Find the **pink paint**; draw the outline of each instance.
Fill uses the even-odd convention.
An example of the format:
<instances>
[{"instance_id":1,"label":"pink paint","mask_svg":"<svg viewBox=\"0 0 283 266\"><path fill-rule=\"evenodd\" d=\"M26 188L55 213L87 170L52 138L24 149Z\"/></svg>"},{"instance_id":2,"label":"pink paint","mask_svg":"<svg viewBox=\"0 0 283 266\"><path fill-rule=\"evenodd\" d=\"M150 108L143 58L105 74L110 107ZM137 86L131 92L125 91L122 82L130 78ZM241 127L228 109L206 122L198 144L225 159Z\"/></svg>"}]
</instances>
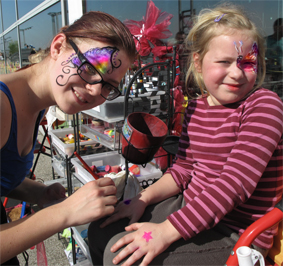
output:
<instances>
[{"instance_id":1,"label":"pink paint","mask_svg":"<svg viewBox=\"0 0 283 266\"><path fill-rule=\"evenodd\" d=\"M256 42L253 43L251 51L245 56L242 55L243 51L242 46L243 46L243 42L241 40L239 43L239 47L237 47L237 44L238 43L234 42L235 48L238 54L237 61L237 67L244 71L250 72L257 73L257 61L258 51L258 47Z\"/></svg>"},{"instance_id":2,"label":"pink paint","mask_svg":"<svg viewBox=\"0 0 283 266\"><path fill-rule=\"evenodd\" d=\"M149 240L153 239L151 235L152 232L144 232L143 238L147 241L145 242L149 242Z\"/></svg>"}]
</instances>

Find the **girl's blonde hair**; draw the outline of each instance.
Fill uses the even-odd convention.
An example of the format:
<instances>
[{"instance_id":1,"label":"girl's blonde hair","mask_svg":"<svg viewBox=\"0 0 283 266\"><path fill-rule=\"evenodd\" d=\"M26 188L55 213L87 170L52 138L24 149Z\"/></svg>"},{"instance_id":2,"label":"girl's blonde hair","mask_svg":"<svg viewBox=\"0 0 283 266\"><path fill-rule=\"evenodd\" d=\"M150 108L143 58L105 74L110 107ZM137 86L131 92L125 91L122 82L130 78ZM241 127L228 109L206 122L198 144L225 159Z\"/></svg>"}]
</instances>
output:
<instances>
[{"instance_id":1,"label":"girl's blonde hair","mask_svg":"<svg viewBox=\"0 0 283 266\"><path fill-rule=\"evenodd\" d=\"M200 64L208 50L208 47L211 39L217 36L224 34L226 35L233 34L233 30L245 30L250 32L250 36L257 42L259 52L258 53L258 66L257 81L254 87L253 91L261 86L265 77L265 52L264 39L259 32L254 23L250 21L250 20L241 8L237 6L228 4L224 4L212 9L203 9L197 17L194 25L187 37L185 41L190 53L188 64L188 69L186 75L186 86L187 88L192 85L197 85L200 89L202 94L206 92L206 90L201 73L197 72L194 65L193 54L198 52Z\"/></svg>"}]
</instances>

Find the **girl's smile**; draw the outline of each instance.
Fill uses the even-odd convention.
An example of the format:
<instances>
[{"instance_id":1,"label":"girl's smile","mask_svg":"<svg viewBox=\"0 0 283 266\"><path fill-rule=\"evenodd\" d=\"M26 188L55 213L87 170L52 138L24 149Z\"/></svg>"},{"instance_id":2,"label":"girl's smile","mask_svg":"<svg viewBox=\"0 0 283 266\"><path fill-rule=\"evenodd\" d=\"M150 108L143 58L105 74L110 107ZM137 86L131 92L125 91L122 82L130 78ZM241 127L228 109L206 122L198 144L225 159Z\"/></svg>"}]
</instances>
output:
<instances>
[{"instance_id":1,"label":"girl's smile","mask_svg":"<svg viewBox=\"0 0 283 266\"><path fill-rule=\"evenodd\" d=\"M257 75L256 73L257 57L257 53L253 53L253 60L249 59L251 54L255 48L255 42L248 32L241 32L235 31L234 35L222 35L214 37L209 44L208 50L201 63L198 60L198 55L195 56L195 63L197 71L202 74L203 80L210 97L210 103L213 105L224 105L236 102L242 99L252 90L256 80Z\"/></svg>"},{"instance_id":2,"label":"girl's smile","mask_svg":"<svg viewBox=\"0 0 283 266\"><path fill-rule=\"evenodd\" d=\"M232 84L226 84L228 89L232 91L236 91L240 89L239 88L241 87L240 83L239 85L234 84L236 85Z\"/></svg>"}]
</instances>

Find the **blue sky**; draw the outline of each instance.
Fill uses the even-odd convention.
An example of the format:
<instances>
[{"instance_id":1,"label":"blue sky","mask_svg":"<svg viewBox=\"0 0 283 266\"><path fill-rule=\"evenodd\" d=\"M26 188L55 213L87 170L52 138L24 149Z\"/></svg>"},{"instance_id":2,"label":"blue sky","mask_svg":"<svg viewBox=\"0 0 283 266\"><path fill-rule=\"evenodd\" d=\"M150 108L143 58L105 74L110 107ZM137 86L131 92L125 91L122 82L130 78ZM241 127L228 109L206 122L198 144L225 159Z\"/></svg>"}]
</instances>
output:
<instances>
[{"instance_id":1,"label":"blue sky","mask_svg":"<svg viewBox=\"0 0 283 266\"><path fill-rule=\"evenodd\" d=\"M272 34L272 27L273 23L278 17L282 17L283 9L282 4L282 0L271 0L267 1L261 0L242 0L244 1L235 0L230 2L232 2L243 6L250 15L253 20L262 31L264 36ZM87 10L99 10L104 11L118 18L122 21L126 19L141 20L145 13L146 12L147 0L104 0L100 1L92 0L87 0ZM60 2L49 9L22 25L20 29L25 29L32 27L30 30L25 30L24 32L26 43L34 45L36 49L41 48L46 48L49 44L53 36L52 23L52 17L47 13L60 11ZM173 38L178 30L178 0L152 0L161 11L165 11L173 15L169 29L173 34ZM4 24L4 28L6 28L10 25L15 22L15 5L13 0L2 0L2 8ZM38 0L18 0L19 16L20 17L44 1ZM193 4L197 14L202 7L212 7L220 1L205 0L194 0ZM182 10L186 10L190 9L190 0L182 0L181 4ZM16 39L16 30L7 36L11 39ZM61 17L59 14L59 27L61 27ZM23 44L23 31L21 31L21 38Z\"/></svg>"}]
</instances>

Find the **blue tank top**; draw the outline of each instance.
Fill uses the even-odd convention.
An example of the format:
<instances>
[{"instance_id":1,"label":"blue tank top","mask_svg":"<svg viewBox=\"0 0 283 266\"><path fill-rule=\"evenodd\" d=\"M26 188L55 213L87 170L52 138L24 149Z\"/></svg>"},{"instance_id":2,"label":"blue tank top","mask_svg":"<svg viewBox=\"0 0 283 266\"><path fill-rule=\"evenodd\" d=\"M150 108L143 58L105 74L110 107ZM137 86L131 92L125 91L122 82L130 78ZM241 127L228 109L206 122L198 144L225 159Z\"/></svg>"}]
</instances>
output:
<instances>
[{"instance_id":1,"label":"blue tank top","mask_svg":"<svg viewBox=\"0 0 283 266\"><path fill-rule=\"evenodd\" d=\"M1 197L5 196L20 184L25 178L28 175L33 164L34 153L35 143L36 145L39 123L44 114L45 110L42 110L39 114L37 122L35 126L34 137L34 144L32 149L29 154L23 157L19 155L17 145L17 116L15 107L13 99L10 91L8 87L4 83L0 81L0 90L4 92L7 96L10 102L12 113L12 119L10 133L8 140L1 150L1 178L0 182L1 190Z\"/></svg>"}]
</instances>

